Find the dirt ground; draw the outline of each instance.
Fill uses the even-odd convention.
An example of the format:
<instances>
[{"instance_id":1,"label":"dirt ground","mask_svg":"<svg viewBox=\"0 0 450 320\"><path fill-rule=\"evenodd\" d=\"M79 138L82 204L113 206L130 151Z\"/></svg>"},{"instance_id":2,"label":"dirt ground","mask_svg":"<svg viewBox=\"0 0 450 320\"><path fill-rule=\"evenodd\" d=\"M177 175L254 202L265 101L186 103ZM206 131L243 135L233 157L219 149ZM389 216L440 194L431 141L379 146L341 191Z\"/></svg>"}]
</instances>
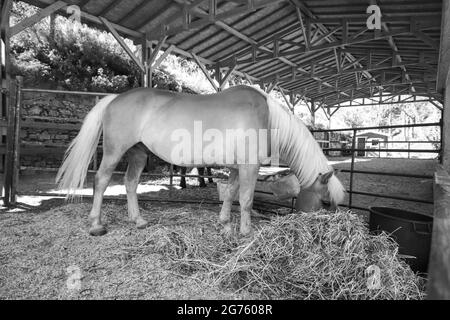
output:
<instances>
[{"instance_id":1,"label":"dirt ground","mask_svg":"<svg viewBox=\"0 0 450 320\"><path fill-rule=\"evenodd\" d=\"M202 230L209 234L218 234L217 215L217 207L198 204L194 205L172 204L141 204L141 213L153 225L145 230L137 230L127 219L125 202L107 201L103 208L105 220L109 232L103 237L90 237L86 231L88 226L86 216L90 208L90 203L80 203L65 205L57 200L48 200L38 209L2 213L0 221L0 244L0 299L236 299L249 298L244 295L208 287L199 278L170 270L170 262L163 255L153 252L138 251L139 247L145 246L150 236L159 228L198 228L198 219L202 220ZM81 287L75 290L71 286L74 270L80 270L79 278ZM52 207L49 211L41 211L48 207Z\"/></svg>"},{"instance_id":2,"label":"dirt ground","mask_svg":"<svg viewBox=\"0 0 450 320\"><path fill-rule=\"evenodd\" d=\"M357 191L395 196L432 201L433 199L433 190L432 179L427 179L383 176L363 174L354 174L353 190ZM392 172L406 174L428 175L433 176L437 162L436 160L402 159L357 158L355 164L355 170L359 170L383 172ZM366 208L374 206L387 206L411 211L429 215L432 215L433 204L427 204L369 196L357 195L353 195L353 205ZM335 168L342 169L350 169L351 163L350 158L330 158L330 162ZM350 173L346 173L340 172L339 177L346 187L349 188ZM348 202L348 194L345 201Z\"/></svg>"},{"instance_id":3,"label":"dirt ground","mask_svg":"<svg viewBox=\"0 0 450 320\"><path fill-rule=\"evenodd\" d=\"M154 251L148 252L144 249L155 232L177 228L192 230L201 235L219 237L221 228L216 220L220 209L219 204L198 203L140 202L141 211L151 225L147 230L138 230L128 223L125 200L106 200L103 209L109 233L101 238L90 237L87 232L88 226L87 218L92 202L87 199L79 203L67 204L54 188L54 173L27 173L21 177L19 190L23 193L32 192L54 193L56 196L19 196L20 207L10 210L0 210L0 295L0 299L221 299L236 299L253 298L249 293L224 290L216 286L205 286L204 280L196 275L183 272L174 272L167 257ZM432 199L432 185L430 180L355 174L354 190L388 194L421 199ZM157 199L218 200L216 184L208 184L208 188L200 188L196 179L187 179L188 188L169 187L168 179L143 178L137 191L142 195ZM354 168L361 170L371 170L432 175L436 163L430 160L380 159L358 159ZM391 206L430 214L433 206L380 198L355 196L354 204L360 206ZM125 195L122 177L117 174L105 194L115 197ZM81 289L72 291L70 285L74 270L80 270ZM333 158L331 163L337 168L350 168L349 159ZM268 218L256 212L253 221L257 226ZM339 176L347 187L349 174L340 172ZM235 227L238 220L238 208L234 207L233 211ZM92 195L92 188L86 188L83 193ZM92 175L88 175L88 185L92 185ZM180 178L174 178L174 184L178 184Z\"/></svg>"},{"instance_id":4,"label":"dirt ground","mask_svg":"<svg viewBox=\"0 0 450 320\"><path fill-rule=\"evenodd\" d=\"M386 235L370 236L362 221L351 213L343 211L331 213L324 211L300 215L287 214L273 219L259 215L252 217L254 233L247 237L239 236L239 211L232 210L232 237L225 237L217 220L219 209L218 205L140 202L141 213L151 226L141 231L128 221L126 205L123 201L105 200L102 210L108 233L101 237L89 237L87 215L91 207L90 201L68 204L56 199L44 200L38 208L18 208L12 211L4 211L0 215L0 299L212 299L216 300L233 299L346 299L424 299L424 278L414 274L398 254L398 248ZM365 270L376 262L382 275L380 286L374 290L368 287Z\"/></svg>"}]
</instances>

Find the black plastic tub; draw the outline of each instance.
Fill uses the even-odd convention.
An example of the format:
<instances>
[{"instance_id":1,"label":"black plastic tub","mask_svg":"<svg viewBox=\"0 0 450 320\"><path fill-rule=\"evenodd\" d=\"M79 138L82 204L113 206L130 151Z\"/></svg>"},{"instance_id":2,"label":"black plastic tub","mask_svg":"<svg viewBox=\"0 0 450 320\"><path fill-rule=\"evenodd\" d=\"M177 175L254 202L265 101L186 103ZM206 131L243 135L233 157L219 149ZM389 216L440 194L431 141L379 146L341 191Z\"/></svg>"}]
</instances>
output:
<instances>
[{"instance_id":1,"label":"black plastic tub","mask_svg":"<svg viewBox=\"0 0 450 320\"><path fill-rule=\"evenodd\" d=\"M406 262L410 265L412 270L416 272L426 273L427 272L431 241L432 228L433 218L429 216L417 213L386 207L370 207L369 228L371 232L377 232L384 231L392 236L399 245L399 253L406 256Z\"/></svg>"}]
</instances>

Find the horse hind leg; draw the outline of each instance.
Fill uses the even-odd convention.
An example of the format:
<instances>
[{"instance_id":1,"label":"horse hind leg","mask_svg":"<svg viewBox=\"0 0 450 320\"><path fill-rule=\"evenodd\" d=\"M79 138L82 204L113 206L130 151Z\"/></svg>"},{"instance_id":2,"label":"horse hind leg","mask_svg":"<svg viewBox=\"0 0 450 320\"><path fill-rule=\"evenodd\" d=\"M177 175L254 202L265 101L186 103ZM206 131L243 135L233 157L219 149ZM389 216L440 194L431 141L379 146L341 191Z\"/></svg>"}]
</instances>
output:
<instances>
[{"instance_id":1,"label":"horse hind leg","mask_svg":"<svg viewBox=\"0 0 450 320\"><path fill-rule=\"evenodd\" d=\"M213 178L211 178L212 174L211 168L209 167L207 167L207 175L211 177L208 178L208 183L214 183Z\"/></svg>"},{"instance_id":2,"label":"horse hind leg","mask_svg":"<svg viewBox=\"0 0 450 320\"><path fill-rule=\"evenodd\" d=\"M180 173L181 175L180 182L179 186L184 189L186 188L186 180L185 176L187 172L187 168L185 167L180 167Z\"/></svg>"},{"instance_id":3,"label":"horse hind leg","mask_svg":"<svg viewBox=\"0 0 450 320\"><path fill-rule=\"evenodd\" d=\"M94 196L93 203L91 211L89 215L89 220L91 224L89 231L90 234L94 236L100 236L106 234L107 230L102 223L101 218L101 207L103 200L104 193L111 179L113 172L117 165L123 155L123 152L116 151L112 152L105 150L100 166L95 176L94 189Z\"/></svg>"},{"instance_id":4,"label":"horse hind leg","mask_svg":"<svg viewBox=\"0 0 450 320\"><path fill-rule=\"evenodd\" d=\"M127 153L128 161L128 165L126 173L125 172L124 183L126 188L127 198L128 213L130 221L135 222L138 229L142 229L148 226L148 222L140 215L138 202L137 195L137 188L141 174L144 169L146 165L148 156L146 152L138 146L133 146Z\"/></svg>"},{"instance_id":5,"label":"horse hind leg","mask_svg":"<svg viewBox=\"0 0 450 320\"><path fill-rule=\"evenodd\" d=\"M200 168L201 167L197 168L198 173L199 177L198 178L199 186L202 188L208 187L207 186L205 182L205 179L203 177L205 172L205 168L202 167Z\"/></svg>"}]
</instances>

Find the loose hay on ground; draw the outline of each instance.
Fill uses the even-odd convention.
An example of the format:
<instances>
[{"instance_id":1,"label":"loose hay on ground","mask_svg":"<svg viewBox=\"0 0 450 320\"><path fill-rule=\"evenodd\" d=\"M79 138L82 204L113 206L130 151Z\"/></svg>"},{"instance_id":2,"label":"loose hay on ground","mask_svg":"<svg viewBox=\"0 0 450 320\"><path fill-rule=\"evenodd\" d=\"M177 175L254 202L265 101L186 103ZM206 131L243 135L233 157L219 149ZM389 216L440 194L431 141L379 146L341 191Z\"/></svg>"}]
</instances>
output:
<instances>
[{"instance_id":1,"label":"loose hay on ground","mask_svg":"<svg viewBox=\"0 0 450 320\"><path fill-rule=\"evenodd\" d=\"M368 234L366 227L361 219L349 212L327 213L323 211L310 214L289 215L277 218L262 226L249 244L243 244L231 255L225 266L217 271L220 282L228 287L243 288L262 297L291 299L423 299L423 281L415 275L407 265L398 258L398 247L385 233L377 236ZM376 288L368 288L366 269L375 265L380 271L380 283L378 289L376 282L371 284Z\"/></svg>"},{"instance_id":2,"label":"loose hay on ground","mask_svg":"<svg viewBox=\"0 0 450 320\"><path fill-rule=\"evenodd\" d=\"M413 273L406 263L398 257L398 247L387 234L370 235L362 219L350 212L329 213L322 211L314 213L281 216L267 223L261 224L251 239L226 239L217 234L202 234L200 230L179 227L174 229L161 229L154 233L148 244L156 251L164 255L171 263L171 268L176 271L199 275L222 288L247 293L256 298L289 299L422 299L424 295L424 280ZM370 268L380 269L380 281L378 285L376 276L369 282Z\"/></svg>"},{"instance_id":3,"label":"loose hay on ground","mask_svg":"<svg viewBox=\"0 0 450 320\"><path fill-rule=\"evenodd\" d=\"M215 206L152 204L141 207L143 215L152 223L147 230L136 230L126 219L126 204L107 203L104 207L105 219L110 233L100 238L88 237L86 217L91 204L82 203L68 205L38 214L6 214L0 221L0 226L4 232L1 236L0 258L1 262L0 283L0 298L53 298L90 299L94 298L149 299L174 298L223 299L262 298L289 299L423 299L423 280L413 274L407 265L398 258L396 245L386 235L370 236L360 218L348 212L302 214L281 216L269 221L255 221L255 232L251 238L225 238L221 233L221 226L216 222L219 208ZM67 289L67 267L76 265L82 270L81 289L73 292ZM380 268L381 282L379 289L368 289L365 271L372 264ZM238 229L239 215L234 211L234 228Z\"/></svg>"}]
</instances>

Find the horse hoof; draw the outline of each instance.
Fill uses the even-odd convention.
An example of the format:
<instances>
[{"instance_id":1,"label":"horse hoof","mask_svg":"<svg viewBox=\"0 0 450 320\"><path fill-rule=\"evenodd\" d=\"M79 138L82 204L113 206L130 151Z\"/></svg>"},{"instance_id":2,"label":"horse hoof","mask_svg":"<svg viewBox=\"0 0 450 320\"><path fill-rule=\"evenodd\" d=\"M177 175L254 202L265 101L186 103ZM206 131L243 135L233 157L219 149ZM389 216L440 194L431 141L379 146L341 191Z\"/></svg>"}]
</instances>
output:
<instances>
[{"instance_id":1,"label":"horse hoof","mask_svg":"<svg viewBox=\"0 0 450 320\"><path fill-rule=\"evenodd\" d=\"M240 230L240 234L245 237L252 237L253 233L253 230L250 228L246 229L248 228L245 229L241 228Z\"/></svg>"},{"instance_id":2,"label":"horse hoof","mask_svg":"<svg viewBox=\"0 0 450 320\"><path fill-rule=\"evenodd\" d=\"M102 236L106 234L107 233L107 229L103 226L96 226L98 227L93 227L89 230L89 234L92 236Z\"/></svg>"},{"instance_id":3,"label":"horse hoof","mask_svg":"<svg viewBox=\"0 0 450 320\"><path fill-rule=\"evenodd\" d=\"M145 221L143 221L136 224L137 229L144 229L148 227L149 226L149 222Z\"/></svg>"},{"instance_id":4,"label":"horse hoof","mask_svg":"<svg viewBox=\"0 0 450 320\"><path fill-rule=\"evenodd\" d=\"M232 231L232 227L230 223L229 223L225 225L222 231L222 233L225 237L229 237L228 238L232 236L233 232Z\"/></svg>"}]
</instances>

